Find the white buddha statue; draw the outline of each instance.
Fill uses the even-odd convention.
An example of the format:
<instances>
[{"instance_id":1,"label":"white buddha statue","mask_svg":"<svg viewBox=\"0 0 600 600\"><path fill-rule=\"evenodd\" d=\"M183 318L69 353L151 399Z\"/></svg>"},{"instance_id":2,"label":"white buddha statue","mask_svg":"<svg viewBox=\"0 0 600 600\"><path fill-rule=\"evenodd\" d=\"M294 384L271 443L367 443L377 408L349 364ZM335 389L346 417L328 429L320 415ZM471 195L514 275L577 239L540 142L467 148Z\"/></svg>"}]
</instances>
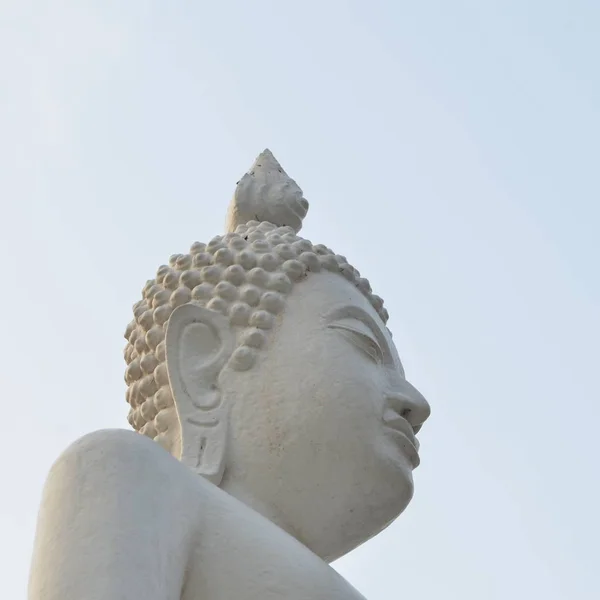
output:
<instances>
[{"instance_id":1,"label":"white buddha statue","mask_svg":"<svg viewBox=\"0 0 600 600\"><path fill-rule=\"evenodd\" d=\"M413 469L419 465L417 432L430 413L426 400L407 380L391 336L385 325L388 316L381 300L345 258L297 236L308 207L299 187L287 176L269 151L265 151L237 186L228 217L228 232L206 244L194 243L188 254L174 255L143 288L143 299L134 306L135 320L127 327L126 375L129 421L136 431L106 430L92 433L75 442L57 461L48 476L40 512L29 589L29 600L187 600L350 599L362 597L328 565L384 529L404 510L413 495Z\"/></svg>"}]
</instances>

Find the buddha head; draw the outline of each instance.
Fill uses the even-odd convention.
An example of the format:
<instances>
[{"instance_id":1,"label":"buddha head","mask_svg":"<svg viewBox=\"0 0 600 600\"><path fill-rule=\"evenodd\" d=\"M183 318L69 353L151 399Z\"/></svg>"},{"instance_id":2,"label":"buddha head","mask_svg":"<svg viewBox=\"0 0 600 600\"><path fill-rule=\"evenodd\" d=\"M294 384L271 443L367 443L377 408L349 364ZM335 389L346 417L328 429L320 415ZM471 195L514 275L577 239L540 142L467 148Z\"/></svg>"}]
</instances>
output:
<instances>
[{"instance_id":1,"label":"buddha head","mask_svg":"<svg viewBox=\"0 0 600 600\"><path fill-rule=\"evenodd\" d=\"M405 509L413 495L413 469L419 465L417 433L429 414L429 404L407 380L387 323L388 313L367 282L344 256L297 236L309 206L297 184L289 178L269 151L264 152L238 184L227 218L227 232L206 243L194 243L187 254L174 255L143 288L143 297L134 307L134 320L127 326L125 355L129 421L135 430L151 438L197 473L276 523L324 559L335 560L386 527Z\"/></svg>"}]
</instances>

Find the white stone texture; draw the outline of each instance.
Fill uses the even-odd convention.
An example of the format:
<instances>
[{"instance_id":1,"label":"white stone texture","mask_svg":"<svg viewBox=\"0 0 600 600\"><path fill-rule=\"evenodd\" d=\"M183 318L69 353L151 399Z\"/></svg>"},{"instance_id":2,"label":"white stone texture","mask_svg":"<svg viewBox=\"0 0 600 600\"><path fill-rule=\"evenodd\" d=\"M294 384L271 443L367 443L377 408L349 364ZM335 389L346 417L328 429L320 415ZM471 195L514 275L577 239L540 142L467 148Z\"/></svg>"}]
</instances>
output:
<instances>
[{"instance_id":1,"label":"white stone texture","mask_svg":"<svg viewBox=\"0 0 600 600\"><path fill-rule=\"evenodd\" d=\"M173 599L356 598L361 597L327 565L382 530L403 511L413 494L412 470L419 464L417 432L430 413L428 403L407 380L388 328L382 301L344 257L297 236L308 207L299 189L267 150L238 185L228 216L228 233L171 258L146 285L126 334L126 377L130 424L141 434L117 430L96 432L76 442L58 459L49 476L40 513L30 585L30 600Z\"/></svg>"}]
</instances>

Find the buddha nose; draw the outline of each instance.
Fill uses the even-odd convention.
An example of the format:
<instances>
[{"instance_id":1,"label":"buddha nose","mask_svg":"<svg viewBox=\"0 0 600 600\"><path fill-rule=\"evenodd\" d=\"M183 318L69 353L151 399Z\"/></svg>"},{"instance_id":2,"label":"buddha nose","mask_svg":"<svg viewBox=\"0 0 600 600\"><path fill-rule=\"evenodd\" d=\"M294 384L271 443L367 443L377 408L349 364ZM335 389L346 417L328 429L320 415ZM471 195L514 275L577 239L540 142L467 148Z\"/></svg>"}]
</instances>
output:
<instances>
[{"instance_id":1,"label":"buddha nose","mask_svg":"<svg viewBox=\"0 0 600 600\"><path fill-rule=\"evenodd\" d=\"M410 423L415 433L419 431L425 421L429 418L431 411L430 405L421 393L411 384L407 380L402 380L395 385L393 391L389 393L387 399L391 408Z\"/></svg>"}]
</instances>

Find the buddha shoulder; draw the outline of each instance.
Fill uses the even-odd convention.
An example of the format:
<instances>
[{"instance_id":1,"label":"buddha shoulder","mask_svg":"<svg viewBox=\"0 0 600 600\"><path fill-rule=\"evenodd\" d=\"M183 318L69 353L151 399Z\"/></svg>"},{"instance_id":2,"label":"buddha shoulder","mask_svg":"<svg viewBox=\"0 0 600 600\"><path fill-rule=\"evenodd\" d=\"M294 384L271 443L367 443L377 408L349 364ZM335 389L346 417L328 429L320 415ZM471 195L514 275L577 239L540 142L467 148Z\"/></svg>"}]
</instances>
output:
<instances>
[{"instance_id":1,"label":"buddha shoulder","mask_svg":"<svg viewBox=\"0 0 600 600\"><path fill-rule=\"evenodd\" d=\"M155 443L137 433L120 429L107 429L89 433L72 443L58 458L50 470L49 479L59 476L63 478L99 477L104 483L126 477L129 487L146 479L160 479L165 476L165 471L175 471L177 475L193 479L191 474L174 458Z\"/></svg>"},{"instance_id":2,"label":"buddha shoulder","mask_svg":"<svg viewBox=\"0 0 600 600\"><path fill-rule=\"evenodd\" d=\"M86 435L71 444L59 457L51 468L45 486L43 503L55 505L57 510L63 510L66 501L74 510L88 512L98 510L103 513L115 511L135 512L135 520L148 524L155 523L164 512L166 518L176 509L180 517L187 513L189 520L195 520L196 514L201 508L198 501L203 487L193 473L153 441L137 433L118 429L96 431Z\"/></svg>"},{"instance_id":3,"label":"buddha shoulder","mask_svg":"<svg viewBox=\"0 0 600 600\"><path fill-rule=\"evenodd\" d=\"M144 598L148 600L161 600L178 597L185 583L186 566L201 535L204 507L203 494L210 494L210 487L201 483L190 471L155 443L136 433L119 430L103 430L85 436L74 443L59 457L51 469L43 493L33 554L29 593L31 599L57 600L61 598ZM132 556L136 567L132 569Z\"/></svg>"}]
</instances>

